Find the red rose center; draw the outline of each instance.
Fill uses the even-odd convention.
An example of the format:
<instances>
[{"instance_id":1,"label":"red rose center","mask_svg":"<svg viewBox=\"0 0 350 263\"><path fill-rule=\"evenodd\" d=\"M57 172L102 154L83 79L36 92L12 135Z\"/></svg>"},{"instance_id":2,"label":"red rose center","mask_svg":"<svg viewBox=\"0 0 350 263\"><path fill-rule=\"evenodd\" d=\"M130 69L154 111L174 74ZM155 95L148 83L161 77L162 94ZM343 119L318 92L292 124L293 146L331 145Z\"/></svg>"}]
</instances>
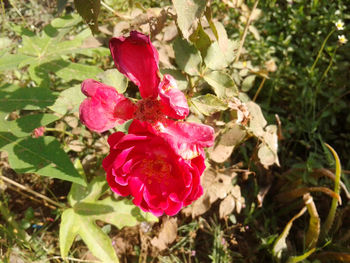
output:
<instances>
[{"instance_id":1,"label":"red rose center","mask_svg":"<svg viewBox=\"0 0 350 263\"><path fill-rule=\"evenodd\" d=\"M145 159L141 161L140 167L142 172L146 177L146 181L149 185L150 184L154 181L158 182L156 183L160 183L162 182L166 184L168 182L164 182L171 173L172 168L170 164L163 158L159 156L158 156L154 159Z\"/></svg>"},{"instance_id":2,"label":"red rose center","mask_svg":"<svg viewBox=\"0 0 350 263\"><path fill-rule=\"evenodd\" d=\"M157 99L147 98L148 99L143 99L137 102L137 109L135 113L135 118L141 120L141 121L154 122L161 120L165 117L161 110L161 106L158 100Z\"/></svg>"}]
</instances>

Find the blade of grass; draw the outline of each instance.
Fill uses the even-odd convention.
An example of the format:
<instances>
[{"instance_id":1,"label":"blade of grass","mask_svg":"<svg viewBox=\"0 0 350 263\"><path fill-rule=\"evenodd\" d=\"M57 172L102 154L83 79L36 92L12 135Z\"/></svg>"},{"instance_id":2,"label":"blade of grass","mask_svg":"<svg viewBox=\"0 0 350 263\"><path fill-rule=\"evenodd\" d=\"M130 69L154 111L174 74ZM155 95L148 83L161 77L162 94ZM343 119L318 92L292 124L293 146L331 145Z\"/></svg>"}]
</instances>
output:
<instances>
[{"instance_id":1,"label":"blade of grass","mask_svg":"<svg viewBox=\"0 0 350 263\"><path fill-rule=\"evenodd\" d=\"M333 224L338 203L339 200L333 197L333 198L329 212L325 222L322 229L321 236L321 240L324 240ZM332 153L336 163L335 172L335 179L334 192L338 195L339 195L340 189L341 166L339 157L335 150L329 145L325 144L326 146Z\"/></svg>"}]
</instances>

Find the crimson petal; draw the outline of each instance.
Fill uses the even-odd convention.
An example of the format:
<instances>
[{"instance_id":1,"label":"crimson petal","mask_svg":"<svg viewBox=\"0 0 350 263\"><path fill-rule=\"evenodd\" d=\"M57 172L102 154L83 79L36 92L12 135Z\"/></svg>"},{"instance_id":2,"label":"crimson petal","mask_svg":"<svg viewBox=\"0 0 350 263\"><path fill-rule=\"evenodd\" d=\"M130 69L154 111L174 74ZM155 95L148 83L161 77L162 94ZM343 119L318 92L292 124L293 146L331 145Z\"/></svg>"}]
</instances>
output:
<instances>
[{"instance_id":1,"label":"crimson petal","mask_svg":"<svg viewBox=\"0 0 350 263\"><path fill-rule=\"evenodd\" d=\"M92 79L87 79L82 84L82 91L88 98L85 99L80 106L79 110L81 122L89 128L90 130L98 132L103 132L125 122L127 120L132 118L137 107L128 99L121 94L118 93L114 88L99 82Z\"/></svg>"},{"instance_id":2,"label":"crimson petal","mask_svg":"<svg viewBox=\"0 0 350 263\"><path fill-rule=\"evenodd\" d=\"M152 44L149 37L137 31L132 31L129 37L110 38L109 44L110 50L117 69L126 76L138 86L142 98L146 98L151 97L156 98L158 95L158 87L160 80L158 73L159 67L158 69L159 56L157 51Z\"/></svg>"},{"instance_id":3,"label":"crimson petal","mask_svg":"<svg viewBox=\"0 0 350 263\"><path fill-rule=\"evenodd\" d=\"M165 74L163 80L160 84L158 89L161 103L162 107L161 109L164 114L172 118L177 119L182 119L186 118L189 113L189 109L185 95L178 89L175 79L170 75Z\"/></svg>"}]
</instances>

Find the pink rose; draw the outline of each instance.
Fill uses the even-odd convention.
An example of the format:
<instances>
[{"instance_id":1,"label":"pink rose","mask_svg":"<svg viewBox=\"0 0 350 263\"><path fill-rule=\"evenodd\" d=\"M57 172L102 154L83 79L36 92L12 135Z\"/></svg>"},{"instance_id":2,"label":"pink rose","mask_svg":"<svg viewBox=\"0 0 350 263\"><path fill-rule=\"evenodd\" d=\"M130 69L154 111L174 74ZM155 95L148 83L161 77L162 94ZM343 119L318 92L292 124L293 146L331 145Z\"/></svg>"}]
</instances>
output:
<instances>
[{"instance_id":1,"label":"pink rose","mask_svg":"<svg viewBox=\"0 0 350 263\"><path fill-rule=\"evenodd\" d=\"M107 139L111 150L109 155L103 161L103 166L107 173L107 180L112 190L122 196L132 195L134 204L138 206L144 211L152 212L155 216L160 216L164 213L168 215L176 215L182 207L188 205L201 196L203 192L200 182L200 177L205 169L203 148L199 148L199 152L197 156L191 159L185 159L178 155L171 145L171 140L168 140L159 135L149 123L134 120L129 128L129 134L126 135L121 132L114 133Z\"/></svg>"},{"instance_id":2,"label":"pink rose","mask_svg":"<svg viewBox=\"0 0 350 263\"><path fill-rule=\"evenodd\" d=\"M92 79L87 79L82 84L82 91L88 98L83 101L79 108L81 122L87 126L90 130L98 132L103 132L125 122L127 120L133 118L136 108L135 104L121 94L118 93L115 88L106 85Z\"/></svg>"}]
</instances>

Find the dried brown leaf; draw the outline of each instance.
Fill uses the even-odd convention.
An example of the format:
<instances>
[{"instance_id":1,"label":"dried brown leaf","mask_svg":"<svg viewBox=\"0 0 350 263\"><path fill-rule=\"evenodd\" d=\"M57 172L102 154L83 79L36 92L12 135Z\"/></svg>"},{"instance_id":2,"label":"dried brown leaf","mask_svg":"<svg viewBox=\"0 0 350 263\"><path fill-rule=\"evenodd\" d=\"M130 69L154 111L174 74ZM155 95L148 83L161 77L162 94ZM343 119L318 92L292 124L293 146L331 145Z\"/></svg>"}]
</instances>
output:
<instances>
[{"instance_id":1,"label":"dried brown leaf","mask_svg":"<svg viewBox=\"0 0 350 263\"><path fill-rule=\"evenodd\" d=\"M158 237L154 237L151 241L152 245L157 248L161 251L169 247L167 246L176 240L177 234L177 219L175 218L171 218L167 217L163 222L161 229L159 233Z\"/></svg>"},{"instance_id":2,"label":"dried brown leaf","mask_svg":"<svg viewBox=\"0 0 350 263\"><path fill-rule=\"evenodd\" d=\"M208 151L210 159L218 163L222 163L226 161L231 155L234 149L234 146L227 146L220 144L217 145L212 147L208 149Z\"/></svg>"},{"instance_id":3,"label":"dried brown leaf","mask_svg":"<svg viewBox=\"0 0 350 263\"><path fill-rule=\"evenodd\" d=\"M192 215L192 218L203 214L210 209L211 205L212 204L219 199L223 199L230 195L235 199L235 204L236 208L240 206L242 207L242 199L240 195L240 190L239 186L232 186L232 180L237 174L229 170L224 173L218 173L211 169L209 169L202 175L202 185L204 190L204 194L190 206L182 210L186 215Z\"/></svg>"},{"instance_id":4,"label":"dried brown leaf","mask_svg":"<svg viewBox=\"0 0 350 263\"><path fill-rule=\"evenodd\" d=\"M228 195L220 204L219 210L219 214L220 218L223 218L231 214L233 211L235 207L235 200L233 196L232 195Z\"/></svg>"}]
</instances>

